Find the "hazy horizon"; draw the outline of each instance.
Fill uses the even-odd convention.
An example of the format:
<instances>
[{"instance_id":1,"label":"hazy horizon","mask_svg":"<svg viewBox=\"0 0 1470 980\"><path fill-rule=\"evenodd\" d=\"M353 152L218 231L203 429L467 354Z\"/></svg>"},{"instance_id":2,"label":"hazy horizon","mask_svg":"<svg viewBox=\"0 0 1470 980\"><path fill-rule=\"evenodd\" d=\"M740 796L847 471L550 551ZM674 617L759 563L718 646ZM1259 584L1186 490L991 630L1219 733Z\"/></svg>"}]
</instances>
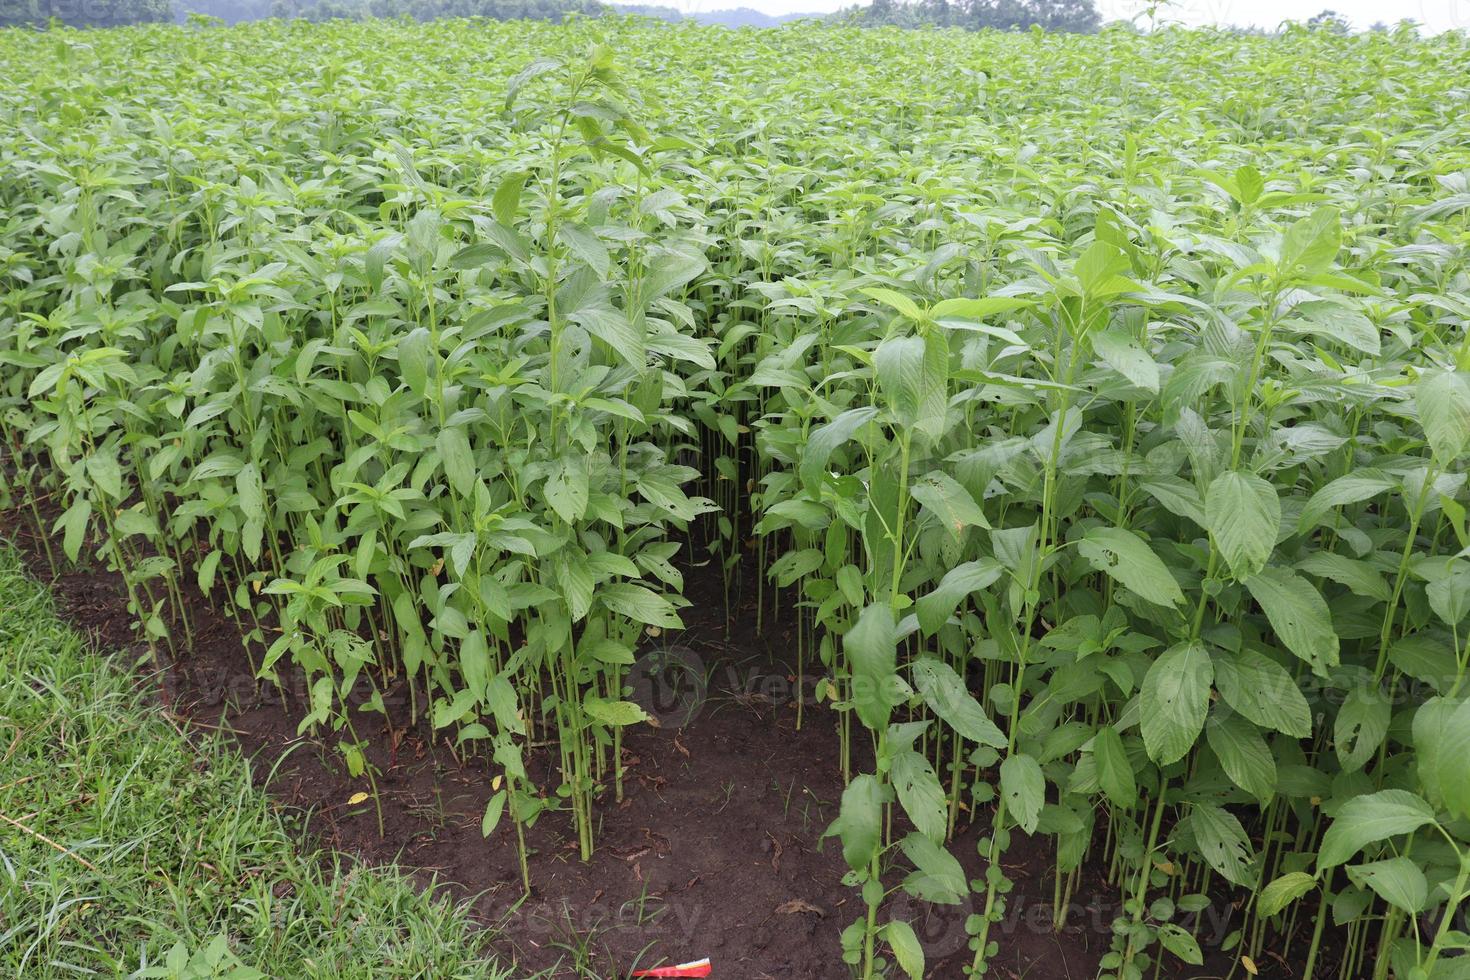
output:
<instances>
[{"instance_id":1,"label":"hazy horizon","mask_svg":"<svg viewBox=\"0 0 1470 980\"><path fill-rule=\"evenodd\" d=\"M1470 0L1410 0L1407 4L1388 7L1370 0L1183 0L1159 11L1160 19L1194 26L1215 25L1272 28L1284 21L1304 21L1325 9L1333 9L1358 30L1380 21L1390 25L1408 17L1434 32L1470 26ZM655 5L668 6L687 14L744 7L775 16L796 13L828 13L854 4L843 0L647 0ZM1145 4L1134 0L1095 0L1104 21L1137 18L1140 23L1146 23Z\"/></svg>"}]
</instances>

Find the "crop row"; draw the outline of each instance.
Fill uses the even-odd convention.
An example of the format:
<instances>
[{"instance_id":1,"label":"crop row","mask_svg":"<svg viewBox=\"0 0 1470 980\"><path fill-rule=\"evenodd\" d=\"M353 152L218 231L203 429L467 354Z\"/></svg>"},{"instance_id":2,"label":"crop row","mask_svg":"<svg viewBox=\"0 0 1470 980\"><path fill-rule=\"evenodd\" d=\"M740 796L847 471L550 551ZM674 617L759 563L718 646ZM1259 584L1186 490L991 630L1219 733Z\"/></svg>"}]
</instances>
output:
<instances>
[{"instance_id":1,"label":"crop row","mask_svg":"<svg viewBox=\"0 0 1470 980\"><path fill-rule=\"evenodd\" d=\"M1470 55L1464 35L1290 33L1275 39L1173 31L1074 37L797 29L747 33L611 21L561 26L478 22L0 33L0 363L7 493L56 532L54 564L93 554L123 575L141 636L159 655L189 656L188 591L201 589L239 623L263 679L300 671L311 695L301 729L332 731L353 776L376 778L352 719L401 684L415 714L497 780L483 829L515 833L554 810L591 855L601 801L622 797L622 730L647 718L628 697L626 671L653 635L680 627L684 570L712 555L731 582L748 547L762 570L761 616L795 617L800 670L816 675L846 784L835 835L865 909L844 933L841 954L863 976L923 973L923 950L908 922L884 914L894 889L949 904L974 894L973 970L984 973L1009 889L1003 856L1016 832L1053 839L1058 927L1086 863L1101 868L1125 900L1104 969L1121 978L1203 961L1189 918L1222 891L1248 895L1248 916L1225 945L1250 974L1268 947L1317 964L1327 928L1346 929L1341 976L1462 977L1470 941L1453 916L1470 895L1470 641L1458 635L1470 606L1465 450L1470 449L1470 125L1459 111ZM970 881L947 844L982 813L984 877ZM528 746L552 745L551 785L530 778Z\"/></svg>"}]
</instances>

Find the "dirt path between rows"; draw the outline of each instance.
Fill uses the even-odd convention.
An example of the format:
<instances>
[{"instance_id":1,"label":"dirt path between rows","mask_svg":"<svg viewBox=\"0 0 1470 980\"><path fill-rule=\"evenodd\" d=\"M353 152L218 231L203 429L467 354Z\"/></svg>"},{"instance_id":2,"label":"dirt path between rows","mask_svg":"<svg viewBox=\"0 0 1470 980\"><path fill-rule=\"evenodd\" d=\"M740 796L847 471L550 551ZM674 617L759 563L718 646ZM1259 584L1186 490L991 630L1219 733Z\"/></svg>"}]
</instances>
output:
<instances>
[{"instance_id":1,"label":"dirt path between rows","mask_svg":"<svg viewBox=\"0 0 1470 980\"><path fill-rule=\"evenodd\" d=\"M376 863L394 862L471 902L477 919L495 931L491 949L517 964L517 976L621 977L634 968L710 956L719 980L838 980L851 974L840 958L839 933L863 910L857 890L841 883L845 869L836 840L821 840L837 809L842 789L834 713L812 702L809 678L801 728L797 728L794 633L789 613L757 632L753 571L736 583L728 617L716 563L689 570L687 629L647 640L634 675L653 662L676 665L637 689L663 725L629 728L623 745L627 773L623 802L603 797L596 853L589 863L579 861L568 814L549 812L530 830L532 895L523 896L512 822L506 818L488 840L480 832L494 774L487 760L458 761L445 742L410 724L406 694L398 688L385 691L392 727L379 715L361 713L356 724L377 770L385 831L380 838L373 802L347 803L367 782L350 779L330 741L297 734L302 697L257 684L237 627L198 594L189 599L195 642L180 662L168 665L159 697L183 727L225 731L252 761L255 779L284 804L303 811L308 830L326 845ZM1053 870L1050 845L1018 836L1005 865L1017 885L992 936L1000 941L991 976L1037 980L1094 977L1108 944L1117 901L1096 869L1086 869L1064 930L1052 930ZM97 569L67 571L52 583L63 615L106 647L140 653L117 575ZM927 950L930 977L959 980L971 959L964 926L984 894L960 906L931 906L896 893L885 911L911 920ZM11 513L0 524L42 581L52 577L32 528ZM951 841L951 850L977 879L984 873L976 848L987 813ZM548 747L537 754L532 770L550 788ZM1202 941L1231 924L1207 922ZM703 678L674 689L669 677ZM1229 959L1216 955L1207 966L1228 968Z\"/></svg>"}]
</instances>

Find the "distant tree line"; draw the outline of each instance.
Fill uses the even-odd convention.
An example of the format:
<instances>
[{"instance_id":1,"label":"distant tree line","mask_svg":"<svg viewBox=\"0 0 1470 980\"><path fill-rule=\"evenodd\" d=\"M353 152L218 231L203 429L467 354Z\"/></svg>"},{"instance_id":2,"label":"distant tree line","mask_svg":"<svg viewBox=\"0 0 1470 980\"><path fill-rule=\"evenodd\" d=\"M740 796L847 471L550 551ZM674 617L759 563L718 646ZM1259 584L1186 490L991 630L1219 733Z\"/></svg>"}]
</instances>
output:
<instances>
[{"instance_id":1,"label":"distant tree line","mask_svg":"<svg viewBox=\"0 0 1470 980\"><path fill-rule=\"evenodd\" d=\"M618 14L640 16L675 23L679 23L685 19L682 12L672 7L638 3L640 4L619 4L614 8Z\"/></svg>"},{"instance_id":2,"label":"distant tree line","mask_svg":"<svg viewBox=\"0 0 1470 980\"><path fill-rule=\"evenodd\" d=\"M598 0L270 0L269 16L313 20L409 17L421 21L461 17L481 17L499 20L529 20L560 21L570 12L597 17L609 9ZM230 0L204 0L213 3L226 3ZM200 0L177 0L186 5ZM248 0L256 4L262 0Z\"/></svg>"},{"instance_id":3,"label":"distant tree line","mask_svg":"<svg viewBox=\"0 0 1470 980\"><path fill-rule=\"evenodd\" d=\"M977 30L985 29L1016 30L1038 25L1049 31L1088 33L1098 30L1101 20L1093 0L912 0L874 0L870 5L844 9L837 17L847 22L868 26L919 27L929 25Z\"/></svg>"},{"instance_id":4,"label":"distant tree line","mask_svg":"<svg viewBox=\"0 0 1470 980\"><path fill-rule=\"evenodd\" d=\"M775 26L800 17L821 17L817 14L773 16L746 7L684 15L672 7L649 4L609 6L599 0L0 0L0 26L43 25L54 19L70 26L89 27L185 19L192 14L213 17L230 24L273 17L313 20L409 17L420 21L451 17L483 17L499 20L522 19L558 21L571 12L593 17L609 13L642 15L674 23L687 19L728 26ZM1053 31L1096 31L1099 19L1092 0L876 0L871 6L849 8L829 18L865 26L894 25L908 27L931 25L951 27L1017 29L1036 24Z\"/></svg>"},{"instance_id":5,"label":"distant tree line","mask_svg":"<svg viewBox=\"0 0 1470 980\"><path fill-rule=\"evenodd\" d=\"M1100 27L1100 19L1092 0L876 0L871 5L846 8L834 14L801 13L773 16L748 8L683 13L675 8L651 4L615 4L616 11L677 23L686 20L733 27L746 26L769 27L803 19L822 19L861 26L896 26L910 28L929 26L952 27L975 30L986 28L1009 30L1024 29L1036 24L1053 31L1094 32Z\"/></svg>"},{"instance_id":6,"label":"distant tree line","mask_svg":"<svg viewBox=\"0 0 1470 980\"><path fill-rule=\"evenodd\" d=\"M206 15L231 24L273 17L311 20L385 18L406 16L421 20L455 17L482 17L499 20L523 19L560 20L570 12L596 17L613 10L598 0L0 0L0 26L42 26L54 20L75 27L102 27L185 19L191 14Z\"/></svg>"},{"instance_id":7,"label":"distant tree line","mask_svg":"<svg viewBox=\"0 0 1470 980\"><path fill-rule=\"evenodd\" d=\"M593 17L609 14L638 15L676 23L689 19L710 25L769 27L798 19L823 17L817 14L770 15L744 7L685 14L672 7L653 4L607 4L598 0L0 0L0 26L42 26L54 20L76 27L101 27L184 19L194 13L233 23L276 17L315 20L408 17L418 20L464 17L558 21L570 13ZM1038 25L1048 31L1091 32L1098 30L1101 21L1093 0L874 0L869 6L852 6L826 18L859 26L940 27L1016 30ZM1307 21L1306 28L1344 34L1350 29L1346 21L1332 10L1325 10ZM1265 34L1271 32L1246 28L1237 30ZM1398 29L1412 29L1411 22L1402 22ZM1387 30L1386 25L1375 24L1372 30Z\"/></svg>"},{"instance_id":8,"label":"distant tree line","mask_svg":"<svg viewBox=\"0 0 1470 980\"><path fill-rule=\"evenodd\" d=\"M173 15L171 0L0 0L0 26L43 25L54 19L69 25L81 27L109 27L144 22L169 20Z\"/></svg>"}]
</instances>

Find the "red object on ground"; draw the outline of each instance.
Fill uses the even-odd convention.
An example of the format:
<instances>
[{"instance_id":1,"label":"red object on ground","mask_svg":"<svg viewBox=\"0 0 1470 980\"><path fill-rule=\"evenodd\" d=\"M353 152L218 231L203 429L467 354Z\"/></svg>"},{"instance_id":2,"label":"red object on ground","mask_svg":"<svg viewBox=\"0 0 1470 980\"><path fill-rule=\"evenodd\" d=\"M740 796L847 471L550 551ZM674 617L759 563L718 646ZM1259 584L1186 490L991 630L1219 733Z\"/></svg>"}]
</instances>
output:
<instances>
[{"instance_id":1,"label":"red object on ground","mask_svg":"<svg viewBox=\"0 0 1470 980\"><path fill-rule=\"evenodd\" d=\"M641 970L633 972L632 977L661 978L705 978L711 976L712 967L711 962L707 957L699 960L673 966L663 967Z\"/></svg>"}]
</instances>

